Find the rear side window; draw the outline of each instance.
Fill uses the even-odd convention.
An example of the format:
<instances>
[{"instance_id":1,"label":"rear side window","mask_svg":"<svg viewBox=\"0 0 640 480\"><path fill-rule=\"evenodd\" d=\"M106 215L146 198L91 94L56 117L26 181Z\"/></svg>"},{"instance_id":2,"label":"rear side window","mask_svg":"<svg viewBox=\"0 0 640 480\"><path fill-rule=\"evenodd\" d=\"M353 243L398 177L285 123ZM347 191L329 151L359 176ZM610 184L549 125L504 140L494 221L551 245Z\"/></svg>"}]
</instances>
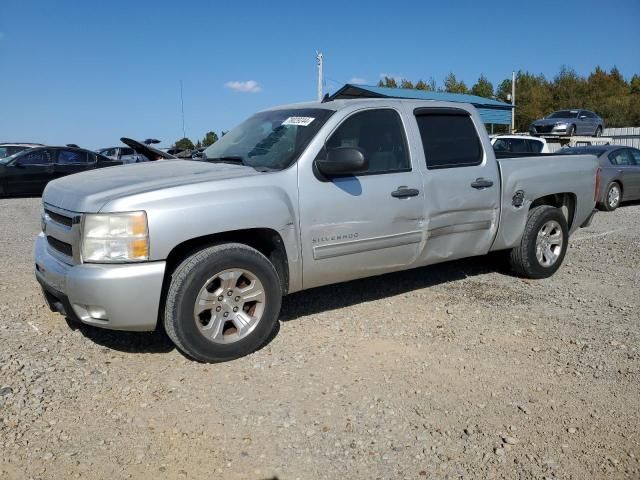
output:
<instances>
[{"instance_id":1,"label":"rear side window","mask_svg":"<svg viewBox=\"0 0 640 480\"><path fill-rule=\"evenodd\" d=\"M425 155L427 168L432 169L453 168L480 165L483 159L483 154L479 138L471 118L465 111L447 113L431 112L427 109L423 111L416 111L416 118L420 132Z\"/></svg>"},{"instance_id":2,"label":"rear side window","mask_svg":"<svg viewBox=\"0 0 640 480\"><path fill-rule=\"evenodd\" d=\"M86 152L70 150L58 150L57 162L55 163L64 165L67 164L84 164L88 161Z\"/></svg>"},{"instance_id":3,"label":"rear side window","mask_svg":"<svg viewBox=\"0 0 640 480\"><path fill-rule=\"evenodd\" d=\"M539 153L542 151L543 147L544 144L542 142L534 140L526 140L529 142L530 150L531 152L535 153Z\"/></svg>"},{"instance_id":4,"label":"rear side window","mask_svg":"<svg viewBox=\"0 0 640 480\"><path fill-rule=\"evenodd\" d=\"M617 165L626 166L633 165L633 161L631 155L627 149L620 149L622 150L617 150L609 154L610 161L613 165Z\"/></svg>"},{"instance_id":5,"label":"rear side window","mask_svg":"<svg viewBox=\"0 0 640 480\"><path fill-rule=\"evenodd\" d=\"M640 166L640 150L634 149L629 149L629 151L634 161L636 166Z\"/></svg>"},{"instance_id":6,"label":"rear side window","mask_svg":"<svg viewBox=\"0 0 640 480\"><path fill-rule=\"evenodd\" d=\"M369 110L357 113L346 119L331 136L326 143L327 149L343 147L356 147L362 150L369 164L368 170L360 174L386 173L410 170L410 161L403 126L399 115L395 110L387 109Z\"/></svg>"}]
</instances>

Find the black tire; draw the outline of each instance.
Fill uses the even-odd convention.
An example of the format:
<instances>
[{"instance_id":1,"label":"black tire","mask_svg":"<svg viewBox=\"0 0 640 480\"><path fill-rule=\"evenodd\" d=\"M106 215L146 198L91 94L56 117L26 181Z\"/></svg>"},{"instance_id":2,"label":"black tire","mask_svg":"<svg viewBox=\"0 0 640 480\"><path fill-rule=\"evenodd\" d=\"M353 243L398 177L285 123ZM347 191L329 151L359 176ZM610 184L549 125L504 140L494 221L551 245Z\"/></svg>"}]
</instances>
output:
<instances>
[{"instance_id":1,"label":"black tire","mask_svg":"<svg viewBox=\"0 0 640 480\"><path fill-rule=\"evenodd\" d=\"M520 245L512 249L510 255L510 262L512 267L516 273L527 278L538 279L546 278L552 275L558 270L562 263L565 256L568 244L568 228L566 220L560 209L546 205L542 205L531 209L528 214L528 217L523 235L521 239ZM562 242L556 261L548 266L543 265L537 258L536 251L538 235L541 230L547 223L553 221L557 222L562 232Z\"/></svg>"},{"instance_id":2,"label":"black tire","mask_svg":"<svg viewBox=\"0 0 640 480\"><path fill-rule=\"evenodd\" d=\"M203 362L220 362L234 359L251 353L263 345L277 324L282 298L281 282L274 266L266 257L256 250L243 244L227 243L204 248L188 257L173 272L167 294L164 317L165 330L178 349L195 360ZM205 337L197 326L194 314L195 303L201 290L212 276L229 269L241 269L251 273L261 282L265 295L264 310L254 329L244 337L232 343L216 343Z\"/></svg>"},{"instance_id":3,"label":"black tire","mask_svg":"<svg viewBox=\"0 0 640 480\"><path fill-rule=\"evenodd\" d=\"M568 132L567 131L567 136L569 137L573 137L575 134L576 129L575 125L571 125Z\"/></svg>"},{"instance_id":4,"label":"black tire","mask_svg":"<svg viewBox=\"0 0 640 480\"><path fill-rule=\"evenodd\" d=\"M598 126L595 132L594 136L597 137L601 137L602 135L602 128L599 126Z\"/></svg>"},{"instance_id":5,"label":"black tire","mask_svg":"<svg viewBox=\"0 0 640 480\"><path fill-rule=\"evenodd\" d=\"M601 208L606 211L610 212L616 210L619 206L621 202L622 198L622 189L621 185L617 182L613 181L608 184L606 192L603 203L601 204ZM614 200L617 196L611 192L616 188L618 193L617 200Z\"/></svg>"}]
</instances>

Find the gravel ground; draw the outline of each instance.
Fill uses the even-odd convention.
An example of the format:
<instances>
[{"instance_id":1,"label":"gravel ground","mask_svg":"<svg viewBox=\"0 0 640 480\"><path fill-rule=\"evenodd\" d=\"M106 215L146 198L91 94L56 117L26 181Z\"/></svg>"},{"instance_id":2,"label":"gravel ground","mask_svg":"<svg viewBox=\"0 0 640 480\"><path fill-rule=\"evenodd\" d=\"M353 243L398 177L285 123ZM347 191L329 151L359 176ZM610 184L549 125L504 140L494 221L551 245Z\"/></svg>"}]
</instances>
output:
<instances>
[{"instance_id":1,"label":"gravel ground","mask_svg":"<svg viewBox=\"0 0 640 480\"><path fill-rule=\"evenodd\" d=\"M251 356L221 365L192 363L175 350L163 334L134 334L71 326L45 307L32 272L32 242L39 229L39 199L0 200L0 400L0 478L227 478L231 479L392 478L640 478L640 205L624 206L615 212L598 214L591 227L574 235L564 266L551 280L531 281L511 277L494 255L298 293L286 298L279 331L268 345Z\"/></svg>"}]
</instances>

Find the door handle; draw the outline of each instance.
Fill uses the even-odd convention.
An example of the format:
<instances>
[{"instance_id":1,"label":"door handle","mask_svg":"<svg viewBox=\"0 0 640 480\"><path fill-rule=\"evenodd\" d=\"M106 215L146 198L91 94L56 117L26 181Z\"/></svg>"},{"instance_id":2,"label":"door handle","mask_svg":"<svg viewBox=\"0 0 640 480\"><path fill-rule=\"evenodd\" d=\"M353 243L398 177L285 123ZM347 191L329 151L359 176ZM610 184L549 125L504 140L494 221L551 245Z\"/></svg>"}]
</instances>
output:
<instances>
[{"instance_id":1,"label":"door handle","mask_svg":"<svg viewBox=\"0 0 640 480\"><path fill-rule=\"evenodd\" d=\"M473 182L471 183L471 187L477 189L483 189L488 188L493 186L493 181L482 178L478 178Z\"/></svg>"},{"instance_id":2,"label":"door handle","mask_svg":"<svg viewBox=\"0 0 640 480\"><path fill-rule=\"evenodd\" d=\"M399 186L397 190L391 192L391 196L395 198L404 198L413 197L419 195L419 190L414 188L409 188L406 186Z\"/></svg>"}]
</instances>

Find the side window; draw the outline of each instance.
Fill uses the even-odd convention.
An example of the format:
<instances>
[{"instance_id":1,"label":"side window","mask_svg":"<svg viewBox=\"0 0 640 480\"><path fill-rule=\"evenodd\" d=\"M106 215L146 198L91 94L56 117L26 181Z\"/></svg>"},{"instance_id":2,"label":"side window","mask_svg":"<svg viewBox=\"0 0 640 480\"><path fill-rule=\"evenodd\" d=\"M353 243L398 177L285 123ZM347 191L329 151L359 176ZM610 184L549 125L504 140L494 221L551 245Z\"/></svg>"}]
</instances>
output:
<instances>
[{"instance_id":1,"label":"side window","mask_svg":"<svg viewBox=\"0 0 640 480\"><path fill-rule=\"evenodd\" d=\"M512 152L515 153L528 153L530 152L527 140L523 139L513 139L511 140L512 144Z\"/></svg>"},{"instance_id":2,"label":"side window","mask_svg":"<svg viewBox=\"0 0 640 480\"><path fill-rule=\"evenodd\" d=\"M82 151L68 150L59 150L56 163L61 165L72 164L86 164L88 160L87 159L87 153Z\"/></svg>"},{"instance_id":3,"label":"side window","mask_svg":"<svg viewBox=\"0 0 640 480\"><path fill-rule=\"evenodd\" d=\"M617 150L609 154L609 158L611 163L615 165L625 166L632 165L633 161L627 149L620 149L622 150Z\"/></svg>"},{"instance_id":4,"label":"side window","mask_svg":"<svg viewBox=\"0 0 640 480\"><path fill-rule=\"evenodd\" d=\"M505 139L499 138L494 142L493 147L494 151L499 152L508 152L510 147L508 141Z\"/></svg>"},{"instance_id":5,"label":"side window","mask_svg":"<svg viewBox=\"0 0 640 480\"><path fill-rule=\"evenodd\" d=\"M479 138L471 117L465 112L461 110L462 113L438 113L430 114L427 109L424 113L416 111L416 118L419 128L425 155L427 168L434 169L462 167L480 165L483 159L483 152Z\"/></svg>"},{"instance_id":6,"label":"side window","mask_svg":"<svg viewBox=\"0 0 640 480\"><path fill-rule=\"evenodd\" d=\"M25 154L19 158L19 163L22 165L49 165L49 153L45 150L38 150L36 151L31 151Z\"/></svg>"},{"instance_id":7,"label":"side window","mask_svg":"<svg viewBox=\"0 0 640 480\"><path fill-rule=\"evenodd\" d=\"M123 155L134 155L135 153L133 149L131 148L121 148L120 150L120 154Z\"/></svg>"},{"instance_id":8,"label":"side window","mask_svg":"<svg viewBox=\"0 0 640 480\"><path fill-rule=\"evenodd\" d=\"M325 143L328 149L343 147L356 147L362 150L369 165L368 170L363 174L384 173L411 170L410 162L404 130L399 114L395 110L387 109L360 111L345 120Z\"/></svg>"},{"instance_id":9,"label":"side window","mask_svg":"<svg viewBox=\"0 0 640 480\"><path fill-rule=\"evenodd\" d=\"M530 148L530 151L534 153L539 153L542 151L543 147L544 144L542 142L534 140L528 140Z\"/></svg>"},{"instance_id":10,"label":"side window","mask_svg":"<svg viewBox=\"0 0 640 480\"><path fill-rule=\"evenodd\" d=\"M634 149L630 149L627 151L629 151L633 159L636 166L640 166L640 150Z\"/></svg>"}]
</instances>

